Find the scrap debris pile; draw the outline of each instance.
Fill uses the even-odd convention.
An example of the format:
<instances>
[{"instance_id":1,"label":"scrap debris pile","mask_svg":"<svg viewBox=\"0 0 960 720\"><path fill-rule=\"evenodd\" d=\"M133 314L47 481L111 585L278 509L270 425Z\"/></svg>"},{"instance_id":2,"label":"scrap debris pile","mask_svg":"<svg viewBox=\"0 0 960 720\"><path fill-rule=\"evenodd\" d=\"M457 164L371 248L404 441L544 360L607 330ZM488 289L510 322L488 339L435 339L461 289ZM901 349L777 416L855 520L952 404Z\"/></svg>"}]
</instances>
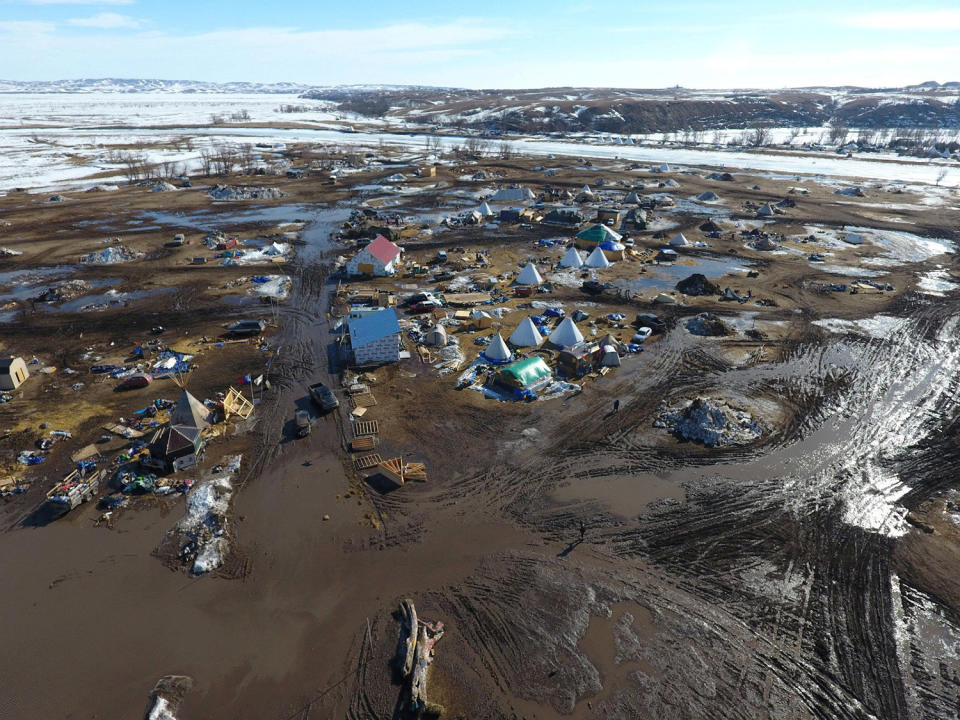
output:
<instances>
[{"instance_id":1,"label":"scrap debris pile","mask_svg":"<svg viewBox=\"0 0 960 720\"><path fill-rule=\"evenodd\" d=\"M709 447L747 444L759 438L765 430L763 423L746 411L735 408L720 400L699 397L678 407L662 409L654 423L655 427L666 428L673 434L683 439L701 442Z\"/></svg>"},{"instance_id":2,"label":"scrap debris pile","mask_svg":"<svg viewBox=\"0 0 960 720\"><path fill-rule=\"evenodd\" d=\"M414 604L411 599L404 599L400 605L400 632L397 659L397 667L405 684L404 691L408 696L403 704L416 716L428 715L436 717L442 714L443 708L429 701L427 693L428 669L434 658L436 644L444 634L444 625L442 621L431 623L418 618Z\"/></svg>"}]
</instances>

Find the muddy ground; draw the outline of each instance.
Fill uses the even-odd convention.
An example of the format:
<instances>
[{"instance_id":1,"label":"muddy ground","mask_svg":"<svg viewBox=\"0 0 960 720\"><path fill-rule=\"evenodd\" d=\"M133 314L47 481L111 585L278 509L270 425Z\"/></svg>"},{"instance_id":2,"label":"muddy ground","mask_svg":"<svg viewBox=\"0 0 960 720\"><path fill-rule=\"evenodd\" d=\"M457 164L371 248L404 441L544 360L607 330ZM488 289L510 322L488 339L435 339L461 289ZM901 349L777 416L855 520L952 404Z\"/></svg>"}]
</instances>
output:
<instances>
[{"instance_id":1,"label":"muddy ground","mask_svg":"<svg viewBox=\"0 0 960 720\"><path fill-rule=\"evenodd\" d=\"M941 718L955 714L960 698L960 605L955 582L960 537L954 515L958 370L956 295L919 293L917 277L937 266L956 277L953 255L883 267L895 290L881 294L819 292L811 284L850 281L808 263L802 242L795 253L763 253L730 238L684 252L680 265L735 257L759 273L723 275L713 281L776 303L742 305L689 297L667 308L651 305L652 292L591 297L560 285L539 299L629 315L624 328L596 325L626 338L636 311L659 311L670 327L614 373L588 380L576 396L524 404L498 402L455 386L456 374L441 376L418 356L372 373L381 452L426 462L429 480L390 491L354 472L345 446L352 436L347 399L303 441L291 438L293 409L307 406L306 385L319 379L339 385L330 302L335 257L350 253L328 237L359 199L414 215L476 205L473 199L442 194L492 185L457 179L480 168L538 190L545 180L532 162L517 158L442 169L438 179L409 181L422 192L400 197L369 189L398 169L363 171L332 187L323 178L254 180L288 193L270 204L211 203L201 188L164 194L130 187L108 193L68 193L61 204L17 192L0 199L1 244L25 254L0 260L0 271L68 264L114 235L147 257L129 264L80 269L84 279L119 279L117 289L178 288L100 312L46 312L20 298L2 332L3 350L85 371L84 351L114 358L157 326L200 353L187 388L205 398L250 372L266 372L272 382L249 425L211 443L206 464L238 451L245 453L233 506L233 553L216 576L193 578L155 551L183 510L183 498L141 500L126 507L107 528L88 504L49 524L31 522L44 491L103 423L177 390L171 384L132 396L81 376L34 376L14 401L0 406L0 426L14 430L0 444L8 461L41 432L39 422L69 423L75 440L55 446L27 493L3 500L0 542L5 659L0 668L0 715L7 717L141 717L158 678L184 674L195 681L180 708L180 718L402 717L394 670L398 601L410 596L423 617L447 623L430 676L430 695L450 717L582 718L743 717ZM198 238L214 224L247 238L272 235L297 218L308 221L295 257L281 268L293 282L290 301L274 306L224 300L247 286L223 287L262 268L188 265L197 247L165 247L176 231ZM926 208L919 197L897 194L898 210L871 208L884 191L858 205L807 179L808 193L775 222L775 232L800 236L805 225L878 227L955 241L959 214L952 204ZM770 420L770 431L753 445L715 449L679 440L652 425L661 403L701 395L731 397ZM490 249L495 272L514 271L529 258L559 258L563 250L533 245L560 230L457 228L404 239L409 259L425 260L443 248ZM735 218L753 219L742 203L778 200L799 180L740 176L734 184L671 173L678 199L714 189ZM566 169L549 182L576 190L601 178L663 192L635 169L551 162ZM271 320L265 342L221 346L211 342L237 314ZM685 330L685 319L708 309L741 328L730 338L702 338ZM693 240L706 216L683 211L662 214ZM813 321L876 318L894 321L833 332ZM601 280L640 277L644 261L618 262ZM846 247L835 262L857 268L876 248ZM525 312L512 298L501 328L509 334ZM634 234L638 252L663 246L652 232ZM458 333L469 358L478 351L473 332ZM400 292L395 280L360 283ZM77 377L90 383L82 392L69 389ZM763 340L744 335L749 327L764 329Z\"/></svg>"}]
</instances>

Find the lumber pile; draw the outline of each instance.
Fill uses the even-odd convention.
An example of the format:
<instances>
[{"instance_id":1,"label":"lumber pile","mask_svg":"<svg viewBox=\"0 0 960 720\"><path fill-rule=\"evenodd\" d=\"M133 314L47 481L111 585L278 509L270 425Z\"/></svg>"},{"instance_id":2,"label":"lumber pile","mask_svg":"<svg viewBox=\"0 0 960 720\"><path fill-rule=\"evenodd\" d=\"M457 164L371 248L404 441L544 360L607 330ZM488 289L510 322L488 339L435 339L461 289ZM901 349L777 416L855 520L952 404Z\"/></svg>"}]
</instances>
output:
<instances>
[{"instance_id":1,"label":"lumber pile","mask_svg":"<svg viewBox=\"0 0 960 720\"><path fill-rule=\"evenodd\" d=\"M405 462L399 457L381 461L376 467L379 472L394 482L399 486L403 486L407 480L413 480L423 482L427 479L425 467L423 463Z\"/></svg>"},{"instance_id":2,"label":"lumber pile","mask_svg":"<svg viewBox=\"0 0 960 720\"><path fill-rule=\"evenodd\" d=\"M428 679L427 674L435 655L435 646L444 633L444 625L442 621L431 623L418 619L413 602L409 599L404 599L400 606L401 628L397 660L397 665L404 680L409 682L409 710L418 716L425 714L439 716L442 712L443 708L429 702L427 694Z\"/></svg>"}]
</instances>

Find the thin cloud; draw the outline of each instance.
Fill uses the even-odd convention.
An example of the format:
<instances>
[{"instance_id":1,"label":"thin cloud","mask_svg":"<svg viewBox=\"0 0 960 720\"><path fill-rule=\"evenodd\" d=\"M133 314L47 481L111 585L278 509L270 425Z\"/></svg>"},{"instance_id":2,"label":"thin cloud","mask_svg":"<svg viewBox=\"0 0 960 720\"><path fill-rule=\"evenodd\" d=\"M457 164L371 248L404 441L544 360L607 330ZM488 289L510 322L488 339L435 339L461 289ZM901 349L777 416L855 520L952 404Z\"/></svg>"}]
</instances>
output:
<instances>
[{"instance_id":1,"label":"thin cloud","mask_svg":"<svg viewBox=\"0 0 960 720\"><path fill-rule=\"evenodd\" d=\"M940 9L942 10L918 11L911 10L897 11L871 12L849 16L843 20L843 24L853 27L880 30L923 30L940 31L960 29L960 10L954 9Z\"/></svg>"},{"instance_id":2,"label":"thin cloud","mask_svg":"<svg viewBox=\"0 0 960 720\"><path fill-rule=\"evenodd\" d=\"M140 27L140 22L132 17L115 13L105 12L86 18L77 18L69 19L67 22L70 26L104 29L117 29L121 28L134 29Z\"/></svg>"},{"instance_id":3,"label":"thin cloud","mask_svg":"<svg viewBox=\"0 0 960 720\"><path fill-rule=\"evenodd\" d=\"M135 4L136 0L21 0L22 4L39 6L40 5L95 5L123 6Z\"/></svg>"},{"instance_id":4,"label":"thin cloud","mask_svg":"<svg viewBox=\"0 0 960 720\"><path fill-rule=\"evenodd\" d=\"M55 24L47 22L37 21L0 21L0 33L21 36L53 33L55 29Z\"/></svg>"}]
</instances>

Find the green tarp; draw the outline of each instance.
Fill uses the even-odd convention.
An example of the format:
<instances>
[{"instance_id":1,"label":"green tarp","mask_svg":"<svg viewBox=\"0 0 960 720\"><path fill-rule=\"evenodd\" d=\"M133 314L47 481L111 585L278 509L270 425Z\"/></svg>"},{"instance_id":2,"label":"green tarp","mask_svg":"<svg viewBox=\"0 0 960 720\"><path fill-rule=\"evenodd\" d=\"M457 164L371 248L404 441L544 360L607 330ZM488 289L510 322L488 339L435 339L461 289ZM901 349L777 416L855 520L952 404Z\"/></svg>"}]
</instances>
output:
<instances>
[{"instance_id":1,"label":"green tarp","mask_svg":"<svg viewBox=\"0 0 960 720\"><path fill-rule=\"evenodd\" d=\"M551 375L551 370L540 356L519 360L506 366L500 371L502 379L513 385L524 388L534 385L544 378Z\"/></svg>"},{"instance_id":2,"label":"green tarp","mask_svg":"<svg viewBox=\"0 0 960 720\"><path fill-rule=\"evenodd\" d=\"M597 245L608 240L618 242L623 238L620 234L608 227L600 224L596 224L576 234L577 239L583 243L593 245Z\"/></svg>"}]
</instances>

